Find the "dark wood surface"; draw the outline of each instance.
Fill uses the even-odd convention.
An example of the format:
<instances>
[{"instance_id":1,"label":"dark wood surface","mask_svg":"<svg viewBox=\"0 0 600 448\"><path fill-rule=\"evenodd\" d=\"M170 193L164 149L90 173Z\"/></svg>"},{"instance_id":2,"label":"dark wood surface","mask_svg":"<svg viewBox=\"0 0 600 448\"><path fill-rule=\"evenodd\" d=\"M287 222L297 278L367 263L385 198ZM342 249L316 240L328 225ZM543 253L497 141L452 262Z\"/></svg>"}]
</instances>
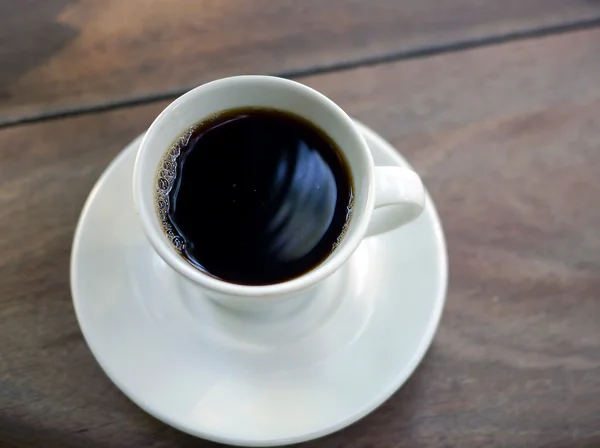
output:
<instances>
[{"instance_id":1,"label":"dark wood surface","mask_svg":"<svg viewBox=\"0 0 600 448\"><path fill-rule=\"evenodd\" d=\"M2 0L0 7L0 124L47 114L142 100L182 90L214 78L241 73L293 73L319 70L360 63L368 59L382 59L497 38L566 26L573 23L600 22L600 3L596 0L514 0L492 1L470 0L296 0L290 1L244 0Z\"/></svg>"},{"instance_id":2,"label":"dark wood surface","mask_svg":"<svg viewBox=\"0 0 600 448\"><path fill-rule=\"evenodd\" d=\"M600 447L600 107L600 28L512 42L298 78L331 97L350 113L384 135L415 165L436 201L447 236L451 270L449 296L440 329L425 360L406 385L376 412L347 429L302 447L331 448L446 447ZM83 341L72 310L68 274L68 260L74 227L86 196L101 172L124 145L145 129L167 102L157 101L147 105L0 128L0 447L206 447L218 445L192 438L153 419L127 400L102 372ZM40 88L43 95L22 101L28 108L20 111L45 113L56 106L52 86L92 86L93 96L66 97L71 104L126 97L131 91L110 89L115 78L135 76L136 69L120 71L104 61L93 68L70 61L75 70L89 70L90 78L56 70ZM193 83L195 78L180 78L161 69L145 88L153 90ZM317 65L335 61L333 55L309 46L298 60ZM91 13L82 9L78 14L105 28L121 24L101 21L102 10ZM252 58L232 63L230 70L261 71ZM574 11L597 7L597 1L573 2ZM88 4L84 1L63 6L70 13ZM215 76L220 73L200 70L193 76ZM0 76L10 76L10 69L0 65ZM67 21L67 12L49 14ZM5 101L2 113L14 113ZM48 28L48 39L61 32ZM465 33L485 32L475 26ZM383 35L392 32L391 18ZM534 10L545 18L542 6ZM347 34L361 33L351 26Z\"/></svg>"}]
</instances>

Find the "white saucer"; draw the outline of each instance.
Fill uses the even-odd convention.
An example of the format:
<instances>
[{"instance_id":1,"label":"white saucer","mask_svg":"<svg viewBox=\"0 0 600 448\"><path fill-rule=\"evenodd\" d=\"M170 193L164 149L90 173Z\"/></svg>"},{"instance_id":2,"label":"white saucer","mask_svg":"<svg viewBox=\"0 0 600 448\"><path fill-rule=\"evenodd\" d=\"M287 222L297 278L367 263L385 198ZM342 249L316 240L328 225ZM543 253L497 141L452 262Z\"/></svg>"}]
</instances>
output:
<instances>
[{"instance_id":1,"label":"white saucer","mask_svg":"<svg viewBox=\"0 0 600 448\"><path fill-rule=\"evenodd\" d=\"M154 253L143 233L133 208L131 187L134 158L141 137L137 138L110 164L93 189L83 209L74 238L71 263L71 286L76 315L87 343L107 375L136 404L160 420L190 434L215 441L242 446L269 446L302 442L334 432L358 420L382 404L405 382L420 362L432 340L442 312L447 282L447 262L446 249L440 222L430 197L425 212L414 222L390 233L364 240L350 261L320 287L314 297L295 310L250 316L233 313L204 298L190 300L176 274ZM393 148L371 130L360 125L377 165L407 165Z\"/></svg>"}]
</instances>

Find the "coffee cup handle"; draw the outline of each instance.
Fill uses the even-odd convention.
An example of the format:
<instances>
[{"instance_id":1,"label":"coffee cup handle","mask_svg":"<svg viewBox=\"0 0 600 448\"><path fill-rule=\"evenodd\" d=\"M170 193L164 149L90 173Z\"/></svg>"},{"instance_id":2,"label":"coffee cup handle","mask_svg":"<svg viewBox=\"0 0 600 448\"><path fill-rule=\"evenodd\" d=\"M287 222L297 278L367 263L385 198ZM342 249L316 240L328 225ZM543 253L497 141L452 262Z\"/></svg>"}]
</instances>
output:
<instances>
[{"instance_id":1,"label":"coffee cup handle","mask_svg":"<svg viewBox=\"0 0 600 448\"><path fill-rule=\"evenodd\" d=\"M420 178L415 172L408 168L400 167L379 166L375 168L375 206L367 232L366 236L374 236L399 227L418 217L423 210L425 203L425 191Z\"/></svg>"}]
</instances>

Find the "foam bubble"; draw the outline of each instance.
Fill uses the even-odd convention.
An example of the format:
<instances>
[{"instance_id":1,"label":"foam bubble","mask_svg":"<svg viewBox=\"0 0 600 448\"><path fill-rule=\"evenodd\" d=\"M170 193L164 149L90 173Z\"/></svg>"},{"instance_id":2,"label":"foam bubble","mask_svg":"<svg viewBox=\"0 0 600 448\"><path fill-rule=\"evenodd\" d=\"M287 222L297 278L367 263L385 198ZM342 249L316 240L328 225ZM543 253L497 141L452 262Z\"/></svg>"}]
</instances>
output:
<instances>
[{"instance_id":1,"label":"foam bubble","mask_svg":"<svg viewBox=\"0 0 600 448\"><path fill-rule=\"evenodd\" d=\"M355 196L351 195L349 204L346 209L347 209L346 220L340 233L335 241L332 246L332 252L337 249L337 248L341 243L346 234L353 215L354 197Z\"/></svg>"},{"instance_id":2,"label":"foam bubble","mask_svg":"<svg viewBox=\"0 0 600 448\"><path fill-rule=\"evenodd\" d=\"M155 195L155 204L162 228L176 251L181 252L185 249L185 242L181 235L179 235L168 219L168 213L170 205L169 194L173 186L176 177L177 169L177 162L182 150L188 143L196 127L195 126L173 142L171 146L163 156L159 164L157 171Z\"/></svg>"}]
</instances>

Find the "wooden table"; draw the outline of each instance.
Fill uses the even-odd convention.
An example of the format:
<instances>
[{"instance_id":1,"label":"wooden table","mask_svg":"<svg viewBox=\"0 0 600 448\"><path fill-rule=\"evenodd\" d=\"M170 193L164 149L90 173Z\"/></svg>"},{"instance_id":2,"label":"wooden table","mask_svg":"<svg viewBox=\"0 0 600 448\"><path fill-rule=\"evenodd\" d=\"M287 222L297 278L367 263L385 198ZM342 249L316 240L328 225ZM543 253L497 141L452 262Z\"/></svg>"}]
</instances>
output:
<instances>
[{"instance_id":1,"label":"wooden table","mask_svg":"<svg viewBox=\"0 0 600 448\"><path fill-rule=\"evenodd\" d=\"M448 242L451 269L449 295L440 329L424 362L404 387L372 415L341 432L302 446L322 448L403 447L600 447L600 3L596 0L299 0L289 1L253 0L1 0L0 5L0 447L208 447L217 445L190 437L155 420L136 407L106 378L85 344L74 316L69 288L68 261L74 227L86 196L108 162L176 96L203 81L239 73L271 73L294 78L319 90L395 144L421 173L441 213Z\"/></svg>"}]
</instances>

